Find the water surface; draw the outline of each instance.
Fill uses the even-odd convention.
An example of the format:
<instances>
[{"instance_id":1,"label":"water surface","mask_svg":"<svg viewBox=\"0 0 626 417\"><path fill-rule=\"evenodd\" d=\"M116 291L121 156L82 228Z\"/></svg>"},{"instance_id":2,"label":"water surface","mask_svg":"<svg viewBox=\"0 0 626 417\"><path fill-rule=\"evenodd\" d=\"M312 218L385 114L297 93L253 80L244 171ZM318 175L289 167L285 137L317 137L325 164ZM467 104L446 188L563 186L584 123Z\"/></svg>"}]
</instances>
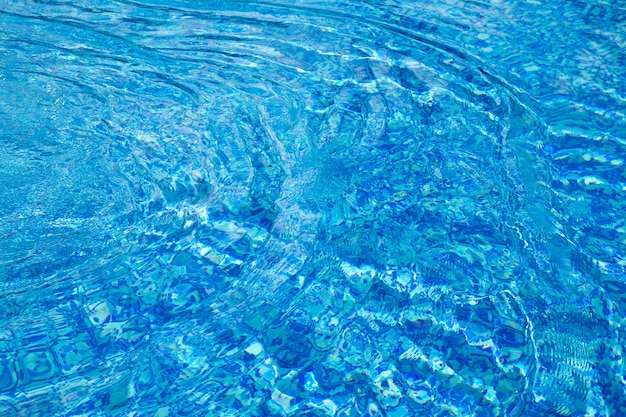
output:
<instances>
[{"instance_id":1,"label":"water surface","mask_svg":"<svg viewBox=\"0 0 626 417\"><path fill-rule=\"evenodd\" d=\"M621 1L428 1L340 2L68 1L0 0L0 410L6 416L284 416L626 416L624 353L626 305L625 151L626 139L626 10Z\"/></svg>"}]
</instances>

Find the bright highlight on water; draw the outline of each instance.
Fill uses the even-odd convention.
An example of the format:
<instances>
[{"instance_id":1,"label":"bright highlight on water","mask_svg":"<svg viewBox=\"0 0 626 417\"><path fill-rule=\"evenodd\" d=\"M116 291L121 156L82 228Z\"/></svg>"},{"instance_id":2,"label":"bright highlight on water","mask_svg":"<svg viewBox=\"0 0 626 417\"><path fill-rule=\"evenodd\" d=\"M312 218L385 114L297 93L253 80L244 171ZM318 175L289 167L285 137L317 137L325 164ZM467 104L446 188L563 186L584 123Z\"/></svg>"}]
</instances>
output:
<instances>
[{"instance_id":1,"label":"bright highlight on water","mask_svg":"<svg viewBox=\"0 0 626 417\"><path fill-rule=\"evenodd\" d=\"M626 415L625 351L626 337L626 9L620 0L367 1L230 1L132 0L70 1L0 0L0 417L338 416L617 417Z\"/></svg>"}]
</instances>

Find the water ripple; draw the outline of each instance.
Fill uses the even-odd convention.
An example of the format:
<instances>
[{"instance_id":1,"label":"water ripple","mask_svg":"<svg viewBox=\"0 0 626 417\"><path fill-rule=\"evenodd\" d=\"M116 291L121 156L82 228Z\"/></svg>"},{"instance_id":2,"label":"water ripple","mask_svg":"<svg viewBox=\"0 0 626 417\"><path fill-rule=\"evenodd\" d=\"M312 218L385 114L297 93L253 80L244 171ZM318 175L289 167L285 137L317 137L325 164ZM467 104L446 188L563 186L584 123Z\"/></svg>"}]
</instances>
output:
<instances>
[{"instance_id":1,"label":"water ripple","mask_svg":"<svg viewBox=\"0 0 626 417\"><path fill-rule=\"evenodd\" d=\"M619 93L623 11L613 4L548 4L527 9L521 3L453 2L234 2L213 4L171 1L7 2L0 5L0 142L4 153L0 163L0 286L0 411L8 415L140 415L573 415L619 415L625 407L622 359L624 300L624 109Z\"/></svg>"}]
</instances>

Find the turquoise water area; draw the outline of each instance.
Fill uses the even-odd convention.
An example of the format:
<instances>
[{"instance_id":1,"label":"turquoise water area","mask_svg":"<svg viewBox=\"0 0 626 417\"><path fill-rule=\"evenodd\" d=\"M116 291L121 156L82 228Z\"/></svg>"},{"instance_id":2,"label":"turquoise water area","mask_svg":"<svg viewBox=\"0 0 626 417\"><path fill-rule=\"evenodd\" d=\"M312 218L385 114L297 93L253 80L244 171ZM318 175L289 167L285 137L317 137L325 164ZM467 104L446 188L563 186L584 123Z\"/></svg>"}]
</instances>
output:
<instances>
[{"instance_id":1,"label":"turquoise water area","mask_svg":"<svg viewBox=\"0 0 626 417\"><path fill-rule=\"evenodd\" d=\"M0 417L330 416L625 417L626 241L626 7L622 0L400 0L366 1L0 0Z\"/></svg>"}]
</instances>

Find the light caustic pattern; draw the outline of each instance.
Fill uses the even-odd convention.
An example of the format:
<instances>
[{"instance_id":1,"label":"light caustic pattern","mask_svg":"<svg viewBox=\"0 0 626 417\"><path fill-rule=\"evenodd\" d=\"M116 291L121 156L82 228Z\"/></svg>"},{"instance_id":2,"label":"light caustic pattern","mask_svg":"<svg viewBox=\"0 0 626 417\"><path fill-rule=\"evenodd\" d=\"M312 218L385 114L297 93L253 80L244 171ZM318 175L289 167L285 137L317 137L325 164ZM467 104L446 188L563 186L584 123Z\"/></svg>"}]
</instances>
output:
<instances>
[{"instance_id":1,"label":"light caustic pattern","mask_svg":"<svg viewBox=\"0 0 626 417\"><path fill-rule=\"evenodd\" d=\"M625 189L624 53L626 12L617 2L477 2L445 0L430 2L215 2L155 1L48 2L3 0L0 5L0 414L10 416L451 416L625 416L623 348L626 299L624 200Z\"/></svg>"}]
</instances>

